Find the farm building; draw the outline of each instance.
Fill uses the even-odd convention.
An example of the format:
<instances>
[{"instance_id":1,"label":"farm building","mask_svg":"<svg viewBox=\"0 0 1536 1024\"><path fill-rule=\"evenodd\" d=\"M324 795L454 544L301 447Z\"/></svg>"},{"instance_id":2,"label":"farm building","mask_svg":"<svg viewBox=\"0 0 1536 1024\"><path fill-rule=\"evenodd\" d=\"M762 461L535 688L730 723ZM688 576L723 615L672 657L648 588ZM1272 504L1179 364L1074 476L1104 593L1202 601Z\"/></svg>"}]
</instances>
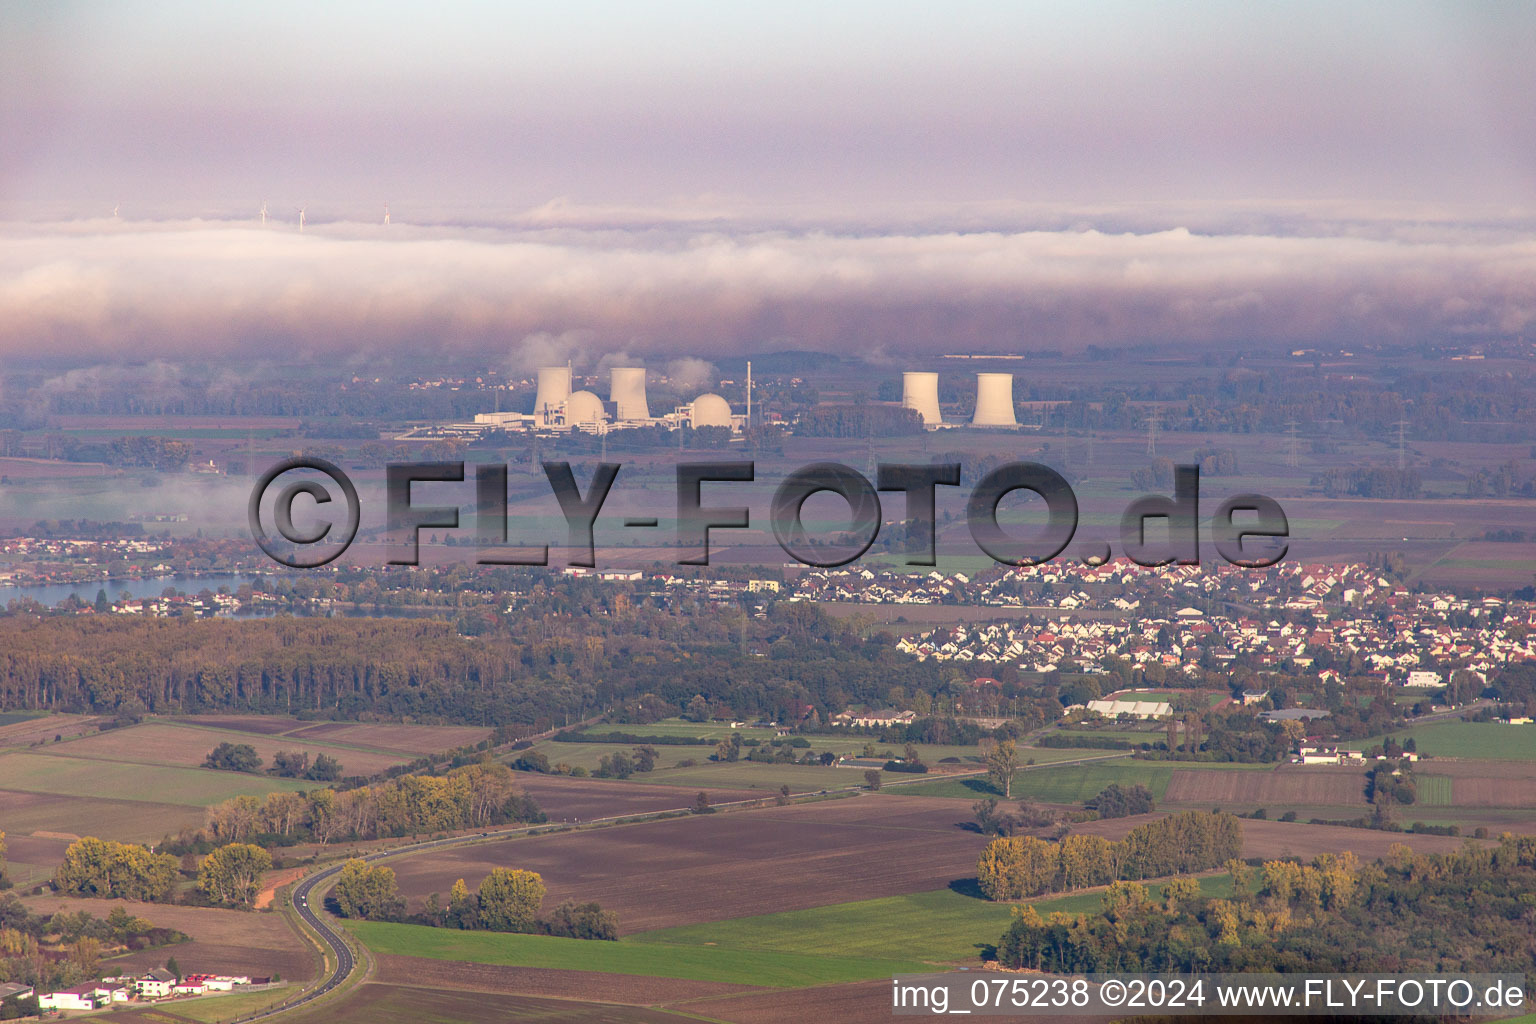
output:
<instances>
[{"instance_id":1,"label":"farm building","mask_svg":"<svg viewBox=\"0 0 1536 1024\"><path fill-rule=\"evenodd\" d=\"M1108 718L1117 718L1122 715L1145 719L1156 719L1170 713L1170 704L1164 700L1150 699L1133 700L1121 698L1089 700L1085 707Z\"/></svg>"}]
</instances>

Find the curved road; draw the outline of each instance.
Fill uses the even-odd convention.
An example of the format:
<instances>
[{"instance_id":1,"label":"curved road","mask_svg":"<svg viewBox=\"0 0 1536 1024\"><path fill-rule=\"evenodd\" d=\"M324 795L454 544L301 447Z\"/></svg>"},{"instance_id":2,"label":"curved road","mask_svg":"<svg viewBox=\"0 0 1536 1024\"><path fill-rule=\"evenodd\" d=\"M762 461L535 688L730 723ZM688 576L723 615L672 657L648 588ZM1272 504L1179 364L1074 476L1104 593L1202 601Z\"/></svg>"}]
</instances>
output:
<instances>
[{"instance_id":1,"label":"curved road","mask_svg":"<svg viewBox=\"0 0 1536 1024\"><path fill-rule=\"evenodd\" d=\"M335 962L334 970L322 983L288 1002L240 1019L231 1024L248 1024L284 1013L326 995L346 982L358 966L357 958L341 934L330 926L323 909L317 912L309 900L313 891L341 872L343 864L335 864L303 879L292 892L293 905L301 920L330 952ZM357 859L373 861L430 850L511 837L548 824L534 824L499 828L484 832L418 842L367 854ZM592 818L574 824L593 825L670 812L659 810ZM753 804L772 797L766 792L764 796L715 804L717 808ZM799 795L823 795L833 792L864 792L864 786L852 785L815 794L805 793ZM931 780L924 775L887 784L895 786ZM1085 757L1081 760L1096 760L1129 755L1118 752ZM957 773L951 777L965 777L975 773ZM672 810L688 810L682 806Z\"/></svg>"}]
</instances>

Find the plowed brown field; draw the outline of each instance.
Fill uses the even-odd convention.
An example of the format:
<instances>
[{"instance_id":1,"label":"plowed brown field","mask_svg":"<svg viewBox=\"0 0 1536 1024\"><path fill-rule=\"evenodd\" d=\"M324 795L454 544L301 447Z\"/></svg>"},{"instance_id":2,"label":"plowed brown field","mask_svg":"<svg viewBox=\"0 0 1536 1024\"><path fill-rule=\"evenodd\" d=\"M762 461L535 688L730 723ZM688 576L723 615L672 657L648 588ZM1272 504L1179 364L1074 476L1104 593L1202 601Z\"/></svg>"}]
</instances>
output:
<instances>
[{"instance_id":1,"label":"plowed brown field","mask_svg":"<svg viewBox=\"0 0 1536 1024\"><path fill-rule=\"evenodd\" d=\"M1365 806L1363 769L1337 768L1281 769L1271 771L1236 771L1180 769L1173 772L1163 800L1168 803L1191 803L1206 806L1252 805L1270 808L1292 806Z\"/></svg>"},{"instance_id":2,"label":"plowed brown field","mask_svg":"<svg viewBox=\"0 0 1536 1024\"><path fill-rule=\"evenodd\" d=\"M957 879L972 877L985 837L958 827L965 813L945 799L870 796L786 807L687 817L598 830L501 841L392 861L402 892L417 906L431 891L443 894L462 876L472 888L494 867L517 867L540 871L548 888L547 902L596 900L617 914L623 933L942 888Z\"/></svg>"}]
</instances>

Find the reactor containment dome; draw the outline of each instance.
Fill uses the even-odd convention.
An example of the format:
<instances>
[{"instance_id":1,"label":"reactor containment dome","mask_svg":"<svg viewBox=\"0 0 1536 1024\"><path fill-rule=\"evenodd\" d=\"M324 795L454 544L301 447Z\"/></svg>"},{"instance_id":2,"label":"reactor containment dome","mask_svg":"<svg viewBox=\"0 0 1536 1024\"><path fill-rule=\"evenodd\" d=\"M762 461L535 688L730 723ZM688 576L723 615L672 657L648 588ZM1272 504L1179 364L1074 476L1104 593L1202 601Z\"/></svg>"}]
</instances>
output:
<instances>
[{"instance_id":1,"label":"reactor containment dome","mask_svg":"<svg viewBox=\"0 0 1536 1024\"><path fill-rule=\"evenodd\" d=\"M602 424L605 418L603 403L596 394L583 390L571 394L565 404L565 422L568 427L596 427Z\"/></svg>"},{"instance_id":2,"label":"reactor containment dome","mask_svg":"<svg viewBox=\"0 0 1536 1024\"><path fill-rule=\"evenodd\" d=\"M690 424L695 429L707 426L731 428L733 424L730 405L723 397L712 393L707 393L696 398L691 405L690 414Z\"/></svg>"}]
</instances>

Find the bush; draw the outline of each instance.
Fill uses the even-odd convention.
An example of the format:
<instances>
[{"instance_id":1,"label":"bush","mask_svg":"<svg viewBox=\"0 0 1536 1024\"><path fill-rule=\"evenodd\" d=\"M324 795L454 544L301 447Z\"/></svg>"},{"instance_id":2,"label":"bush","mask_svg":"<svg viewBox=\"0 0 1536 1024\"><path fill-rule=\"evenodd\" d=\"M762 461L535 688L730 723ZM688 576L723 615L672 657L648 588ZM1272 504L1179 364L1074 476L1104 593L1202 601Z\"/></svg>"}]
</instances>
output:
<instances>
[{"instance_id":1,"label":"bush","mask_svg":"<svg viewBox=\"0 0 1536 1024\"><path fill-rule=\"evenodd\" d=\"M616 914L603 910L597 902L577 904L572 901L564 901L548 917L540 920L540 930L545 934L562 937L593 940L617 940L619 934Z\"/></svg>"}]
</instances>

